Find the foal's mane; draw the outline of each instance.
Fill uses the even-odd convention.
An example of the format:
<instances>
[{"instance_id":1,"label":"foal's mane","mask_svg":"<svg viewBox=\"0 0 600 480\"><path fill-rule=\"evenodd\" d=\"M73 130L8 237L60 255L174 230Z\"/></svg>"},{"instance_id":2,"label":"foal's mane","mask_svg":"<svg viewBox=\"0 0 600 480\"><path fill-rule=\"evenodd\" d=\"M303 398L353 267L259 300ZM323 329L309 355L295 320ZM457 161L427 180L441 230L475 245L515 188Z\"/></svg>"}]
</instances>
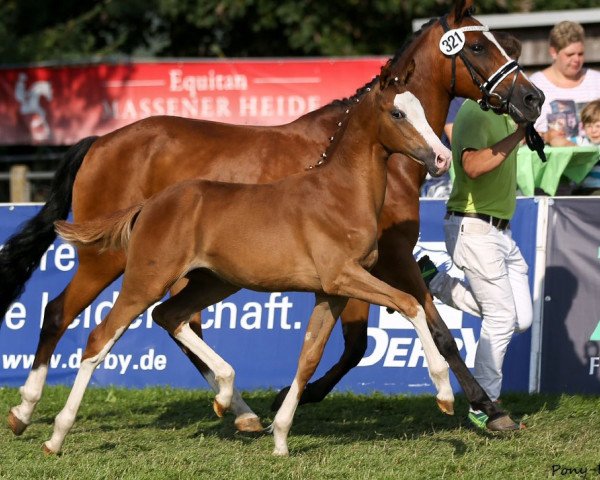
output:
<instances>
[{"instance_id":1,"label":"foal's mane","mask_svg":"<svg viewBox=\"0 0 600 480\"><path fill-rule=\"evenodd\" d=\"M347 107L346 114L343 119L338 124L338 128L334 134L330 137L330 143L327 147L321 158L318 162L307 167L306 170L310 170L315 168L324 166L329 158L335 150L339 139L345 128L351 107L360 101L363 96L374 88L378 82L384 69L391 69L400 61L402 56L407 49L423 31L427 29L436 22L439 18L432 18L422 25L420 29L414 32L395 53L381 68L380 74L376 75L373 79L361 87L358 88L352 96L333 100L326 106L343 106Z\"/></svg>"}]
</instances>

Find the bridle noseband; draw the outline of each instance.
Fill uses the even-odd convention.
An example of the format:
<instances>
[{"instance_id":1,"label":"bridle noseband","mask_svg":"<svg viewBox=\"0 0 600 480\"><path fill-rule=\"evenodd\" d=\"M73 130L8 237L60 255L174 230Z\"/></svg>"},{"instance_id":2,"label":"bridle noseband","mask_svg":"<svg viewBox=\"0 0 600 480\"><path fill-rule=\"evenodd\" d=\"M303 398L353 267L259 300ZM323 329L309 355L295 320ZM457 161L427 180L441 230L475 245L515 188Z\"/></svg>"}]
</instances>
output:
<instances>
[{"instance_id":1,"label":"bridle noseband","mask_svg":"<svg viewBox=\"0 0 600 480\"><path fill-rule=\"evenodd\" d=\"M508 61L487 79L482 75L468 59L463 51L464 41L464 31L477 31L488 32L489 28L485 26L467 26L452 30L448 26L446 14L439 19L445 33L440 42L440 50L444 41L450 38L443 39L447 32L455 32L449 36L457 34L459 41L448 49L449 53L442 51L445 55L452 57L451 97L455 97L456 69L456 56L459 55L469 72L474 83L482 93L483 97L478 102L483 110L492 110L497 113L507 113L510 102L518 76L522 69L516 61L512 60ZM546 161L544 150L544 141L534 127L534 123L530 122L527 125L525 139L530 150L536 151L542 161ZM511 85L505 98L494 92L497 86L512 73L514 73ZM499 102L500 106L493 106L490 102L490 98L496 98Z\"/></svg>"},{"instance_id":2,"label":"bridle noseband","mask_svg":"<svg viewBox=\"0 0 600 480\"><path fill-rule=\"evenodd\" d=\"M455 96L456 70L456 55L460 56L474 83L482 93L483 97L478 101L483 110L491 109L498 113L507 113L511 98L518 76L521 71L520 65L515 60L509 60L492 75L486 79L469 60L465 54L462 48L457 51L446 55L451 57L452 63L451 96ZM502 97L494 91L499 84L512 73L514 73L511 85L505 98ZM474 31L481 31L485 32L489 31L489 27L481 25L482 26L467 26L455 29L453 29L461 32ZM447 20L447 14L438 20L446 33L450 31ZM490 102L491 97L497 99L501 105L493 106Z\"/></svg>"}]
</instances>

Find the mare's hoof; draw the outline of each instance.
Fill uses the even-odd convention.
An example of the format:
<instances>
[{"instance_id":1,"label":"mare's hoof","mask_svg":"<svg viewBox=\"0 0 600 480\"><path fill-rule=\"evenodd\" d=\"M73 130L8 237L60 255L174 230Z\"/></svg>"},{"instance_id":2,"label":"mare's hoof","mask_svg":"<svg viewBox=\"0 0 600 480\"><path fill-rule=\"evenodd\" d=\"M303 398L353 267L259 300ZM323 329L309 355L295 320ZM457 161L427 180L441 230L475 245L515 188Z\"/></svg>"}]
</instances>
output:
<instances>
[{"instance_id":1,"label":"mare's hoof","mask_svg":"<svg viewBox=\"0 0 600 480\"><path fill-rule=\"evenodd\" d=\"M506 431L515 431L520 430L526 427L522 424L514 422L508 415L503 415L499 417L488 421L486 425L488 430L501 432Z\"/></svg>"},{"instance_id":2,"label":"mare's hoof","mask_svg":"<svg viewBox=\"0 0 600 480\"><path fill-rule=\"evenodd\" d=\"M445 414L450 415L454 415L454 405L453 401L446 401L435 398L439 409Z\"/></svg>"},{"instance_id":3,"label":"mare's hoof","mask_svg":"<svg viewBox=\"0 0 600 480\"><path fill-rule=\"evenodd\" d=\"M50 449L47 444L49 442L45 442L42 446L43 453L48 456L52 455L56 455L57 453Z\"/></svg>"},{"instance_id":4,"label":"mare's hoof","mask_svg":"<svg viewBox=\"0 0 600 480\"><path fill-rule=\"evenodd\" d=\"M213 403L213 409L215 413L219 418L223 417L227 409L227 408L224 407L215 399Z\"/></svg>"},{"instance_id":5,"label":"mare's hoof","mask_svg":"<svg viewBox=\"0 0 600 480\"><path fill-rule=\"evenodd\" d=\"M252 433L263 433L264 430L259 418L259 417L253 414L245 414L236 418L234 423L235 427L239 432Z\"/></svg>"},{"instance_id":6,"label":"mare's hoof","mask_svg":"<svg viewBox=\"0 0 600 480\"><path fill-rule=\"evenodd\" d=\"M15 436L19 436L25 431L28 425L21 421L11 410L8 415L7 422L9 427Z\"/></svg>"}]
</instances>

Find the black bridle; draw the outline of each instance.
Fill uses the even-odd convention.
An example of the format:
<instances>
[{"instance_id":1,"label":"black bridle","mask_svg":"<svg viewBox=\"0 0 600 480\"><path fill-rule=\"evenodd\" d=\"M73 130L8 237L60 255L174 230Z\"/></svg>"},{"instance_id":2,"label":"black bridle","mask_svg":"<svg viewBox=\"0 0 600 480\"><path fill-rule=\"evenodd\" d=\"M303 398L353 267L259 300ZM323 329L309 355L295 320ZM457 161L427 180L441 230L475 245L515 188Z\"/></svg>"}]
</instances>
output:
<instances>
[{"instance_id":1,"label":"black bridle","mask_svg":"<svg viewBox=\"0 0 600 480\"><path fill-rule=\"evenodd\" d=\"M445 54L451 57L452 62L451 97L455 97L456 71L456 56L460 56L474 83L482 93L482 97L478 102L480 106L483 110L492 110L497 113L509 113L509 106L517 79L522 70L519 64L514 60L509 60L493 74L487 80L484 75L472 64L464 53L462 48L456 52L451 54ZM534 127L534 124L531 122L527 125L525 138L529 149L537 152L541 160L545 162L546 158L544 151L544 142ZM504 98L494 91L498 85L508 77L512 72L513 75L512 82L505 97ZM469 31L480 31L484 32L489 31L489 27L481 25L482 26L468 26L459 28L462 32ZM450 31L446 15L440 18L440 23L443 28L445 33ZM494 97L500 104L496 106L492 105L490 101Z\"/></svg>"},{"instance_id":2,"label":"black bridle","mask_svg":"<svg viewBox=\"0 0 600 480\"><path fill-rule=\"evenodd\" d=\"M462 48L459 51L451 55L452 65L451 96L455 96L456 70L456 58L458 54L468 71L474 83L482 93L482 97L479 101L481 108L485 110L491 109L498 113L507 113L510 102L518 76L521 71L520 65L515 60L509 60L493 74L487 79L467 57ZM511 74L513 72L513 78L510 87L506 96L504 97L495 92L496 87L506 78ZM469 26L456 29L464 31L489 31L488 26ZM440 23L446 33L450 30L447 20L447 14L440 18ZM493 98L499 102L499 105L495 106L489 101Z\"/></svg>"}]
</instances>

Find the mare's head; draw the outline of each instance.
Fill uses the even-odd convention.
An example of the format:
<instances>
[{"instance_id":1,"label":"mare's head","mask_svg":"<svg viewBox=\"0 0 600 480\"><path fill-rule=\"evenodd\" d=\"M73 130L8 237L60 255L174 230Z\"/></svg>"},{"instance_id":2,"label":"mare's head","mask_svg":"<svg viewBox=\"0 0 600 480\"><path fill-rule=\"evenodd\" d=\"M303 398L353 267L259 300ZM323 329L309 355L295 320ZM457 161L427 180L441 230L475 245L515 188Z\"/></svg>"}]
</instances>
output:
<instances>
[{"instance_id":1,"label":"mare's head","mask_svg":"<svg viewBox=\"0 0 600 480\"><path fill-rule=\"evenodd\" d=\"M460 96L477 100L484 109L492 109L498 113L509 113L517 123L533 122L539 116L544 98L543 93L528 80L515 59L510 58L502 44L502 39L498 38L472 16L473 9L472 0L456 0L454 8L450 13L438 19L432 20L397 54L393 61L398 64L397 68L401 70L408 59L414 58L420 70L413 80L423 88L435 81L435 87L441 87L451 96Z\"/></svg>"},{"instance_id":2,"label":"mare's head","mask_svg":"<svg viewBox=\"0 0 600 480\"><path fill-rule=\"evenodd\" d=\"M375 93L379 112L377 129L379 141L389 153L401 153L424 165L429 173L434 176L438 176L444 173L449 169L451 161L451 153L441 142L427 121L421 102L405 88L414 71L415 64L412 60L401 76L393 75L388 65L383 67Z\"/></svg>"}]
</instances>

